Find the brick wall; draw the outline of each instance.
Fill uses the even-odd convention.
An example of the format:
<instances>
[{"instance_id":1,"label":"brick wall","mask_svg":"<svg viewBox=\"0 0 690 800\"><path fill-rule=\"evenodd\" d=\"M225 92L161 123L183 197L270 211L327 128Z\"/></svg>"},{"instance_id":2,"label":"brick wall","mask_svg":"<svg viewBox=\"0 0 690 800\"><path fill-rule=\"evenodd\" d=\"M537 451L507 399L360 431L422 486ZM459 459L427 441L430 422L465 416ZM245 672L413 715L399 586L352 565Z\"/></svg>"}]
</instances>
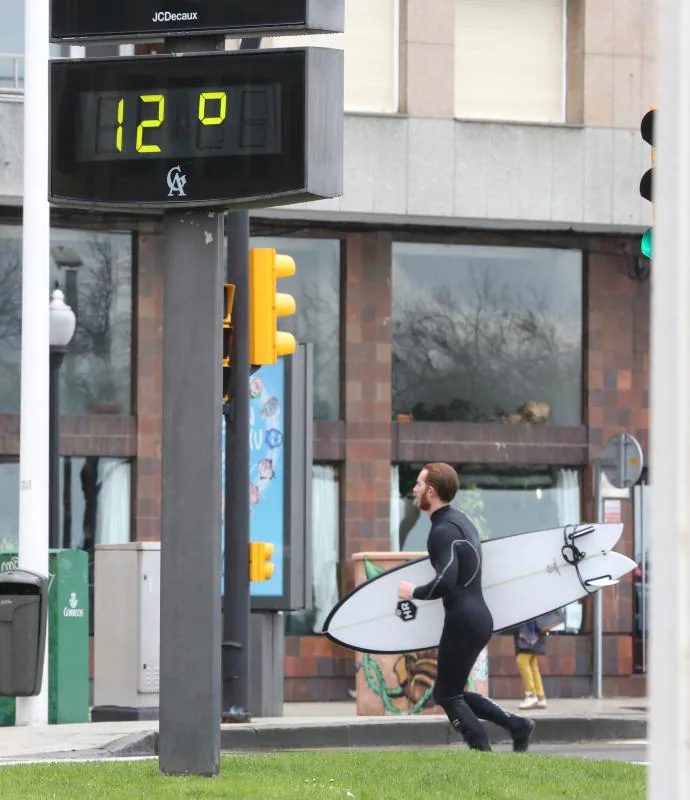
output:
<instances>
[{"instance_id":1,"label":"brick wall","mask_svg":"<svg viewBox=\"0 0 690 800\"><path fill-rule=\"evenodd\" d=\"M438 458L485 463L540 463L588 466L609 436L627 429L647 448L648 440L649 327L649 283L630 278L637 246L635 240L542 236L544 244L588 247L585 275L586 296L585 425L574 428L391 422L391 234L386 232L343 233L342 332L343 413L341 422L315 422L315 459L340 465L341 494L343 590L352 586L351 554L360 550L388 550L390 462ZM159 237L145 230L136 237L138 261L135 323L136 418L98 417L64 419L62 452L136 456L134 488L134 529L137 539L157 539L160 535L160 478L162 299L163 267L159 252ZM286 643L285 682L287 700L343 700L354 685L354 655L320 637L290 637ZM608 694L639 694L645 682L632 675L632 591L629 577L618 587L604 593L604 645L605 685ZM551 696L588 694L591 684L591 636L585 635L553 638L543 667ZM491 646L492 691L499 697L519 696L521 691L510 637L496 637ZM0 447L7 454L18 453L18 420L11 415L0 415ZM622 502L626 528L619 550L633 555L630 502ZM446 240L494 243L494 234L447 235ZM592 514L589 468L584 483L587 514ZM591 602L585 613L585 630L591 630Z\"/></svg>"},{"instance_id":2,"label":"brick wall","mask_svg":"<svg viewBox=\"0 0 690 800\"><path fill-rule=\"evenodd\" d=\"M336 423L315 423L315 459L324 460L342 453L340 477L341 526L341 589L347 591L353 584L352 554L359 551L380 551L389 549L390 472L392 459L391 328L391 240L387 233L364 233L349 235L343 248L342 303L344 321L342 355L344 429ZM285 700L347 700L347 689L354 689L354 654L319 637L290 637L286 644Z\"/></svg>"},{"instance_id":3,"label":"brick wall","mask_svg":"<svg viewBox=\"0 0 690 800\"><path fill-rule=\"evenodd\" d=\"M318 636L304 637L288 636L285 641L285 664L284 697L286 702L319 702L340 701L348 699L348 690L354 689L354 657L350 651L333 643L327 638Z\"/></svg>"},{"instance_id":4,"label":"brick wall","mask_svg":"<svg viewBox=\"0 0 690 800\"><path fill-rule=\"evenodd\" d=\"M631 279L630 275L636 258L635 249L637 242L594 240L587 267L587 346L586 371L588 392L586 399L586 420L589 427L590 459L596 458L606 439L619 432L627 431L639 440L646 453L648 445L649 413L650 282Z\"/></svg>"},{"instance_id":5,"label":"brick wall","mask_svg":"<svg viewBox=\"0 0 690 800\"><path fill-rule=\"evenodd\" d=\"M137 540L161 540L161 502L162 368L163 278L160 236L143 233L137 237L137 298L135 308L136 349L135 353L136 407L137 418L136 459L134 486L134 529Z\"/></svg>"},{"instance_id":6,"label":"brick wall","mask_svg":"<svg viewBox=\"0 0 690 800\"><path fill-rule=\"evenodd\" d=\"M389 462L441 459L479 463L546 464L584 467L583 490L586 517L593 516L590 465L608 436L626 430L637 437L646 451L648 440L649 325L649 283L631 278L638 242L631 239L542 236L544 246L579 246L588 251L585 269L585 382L584 393L585 425L571 428L445 423L391 423L390 396L390 236L376 233L346 235L344 289L345 322L343 357L344 383L344 423L315 423L315 456L322 460L341 461L341 481L343 559L347 568L343 588L351 586L350 555L360 550L385 550L388 546ZM286 697L290 699L344 699L352 685L353 655L315 637L297 637L289 642L286 663ZM604 688L608 695L641 695L645 689L644 678L632 675L632 581L629 575L617 586L604 592ZM549 696L586 696L592 692L592 602L586 600L583 635L552 637L543 666ZM498 697L520 697L522 689L515 664L512 637L496 636L490 646L491 691ZM633 556L632 503L622 500L624 533L617 550ZM494 243L492 234L449 234L445 240ZM504 235L499 243L511 244Z\"/></svg>"},{"instance_id":7,"label":"brick wall","mask_svg":"<svg viewBox=\"0 0 690 800\"><path fill-rule=\"evenodd\" d=\"M341 485L343 560L349 565L352 552L388 549L390 536L389 523L392 416L391 374L392 364L391 327L391 236L382 232L350 235L346 241L343 289L344 327L342 357L344 390L345 456L341 476ZM347 584L352 581L348 565Z\"/></svg>"}]
</instances>

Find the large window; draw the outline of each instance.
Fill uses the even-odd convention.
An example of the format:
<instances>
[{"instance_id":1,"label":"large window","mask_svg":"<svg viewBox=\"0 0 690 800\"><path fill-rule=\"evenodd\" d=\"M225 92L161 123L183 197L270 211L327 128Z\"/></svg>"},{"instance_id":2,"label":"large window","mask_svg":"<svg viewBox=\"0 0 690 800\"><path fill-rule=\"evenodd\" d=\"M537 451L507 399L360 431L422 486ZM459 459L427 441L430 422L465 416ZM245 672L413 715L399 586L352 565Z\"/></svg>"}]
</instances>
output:
<instances>
[{"instance_id":1,"label":"large window","mask_svg":"<svg viewBox=\"0 0 690 800\"><path fill-rule=\"evenodd\" d=\"M581 251L514 247L457 246L395 243L393 253L393 409L395 415L411 415L414 420L496 422L514 424L580 425L582 412L582 260Z\"/></svg>"},{"instance_id":2,"label":"large window","mask_svg":"<svg viewBox=\"0 0 690 800\"><path fill-rule=\"evenodd\" d=\"M130 414L132 383L132 235L55 229L51 232L51 285L46 287L45 297L35 299L48 305L51 286L58 284L76 315L76 331L61 369L61 411L66 414L89 413ZM22 229L17 226L0 226L0 412L19 412L20 403Z\"/></svg>"},{"instance_id":3,"label":"large window","mask_svg":"<svg viewBox=\"0 0 690 800\"><path fill-rule=\"evenodd\" d=\"M17 88L23 85L24 68L23 64L24 42L24 0L0 0L0 18L3 22L0 26L0 90L8 88Z\"/></svg>"},{"instance_id":4,"label":"large window","mask_svg":"<svg viewBox=\"0 0 690 800\"><path fill-rule=\"evenodd\" d=\"M93 610L94 560L94 546L100 544L118 544L131 541L131 461L126 459L87 456L61 458L59 468L60 491L59 536L61 547L84 550L88 553L90 606ZM16 553L18 548L19 516L19 464L17 460L0 460L0 552ZM90 617L90 632L93 633L93 613Z\"/></svg>"},{"instance_id":5,"label":"large window","mask_svg":"<svg viewBox=\"0 0 690 800\"><path fill-rule=\"evenodd\" d=\"M467 515L474 523L482 540L514 535L522 533L560 527L581 522L580 472L576 469L529 466L500 468L480 465L456 465L460 481L460 490L451 504ZM430 523L430 518L416 507L413 492L417 476L424 464L409 464L393 465L392 472L391 528L391 549L410 552L425 552ZM576 601L565 607L565 624L557 629L567 633L577 633L581 630L583 618L583 606L581 601Z\"/></svg>"},{"instance_id":6,"label":"large window","mask_svg":"<svg viewBox=\"0 0 690 800\"><path fill-rule=\"evenodd\" d=\"M127 459L88 456L84 457L64 457L60 459L59 472L60 487L59 536L61 547L83 549L91 553L95 544L116 544L128 542L131 536L131 461ZM0 459L0 552L16 552L19 527L19 461L15 458Z\"/></svg>"},{"instance_id":7,"label":"large window","mask_svg":"<svg viewBox=\"0 0 690 800\"><path fill-rule=\"evenodd\" d=\"M277 37L272 40L272 47L295 46L309 46L332 47L344 50L345 74L345 110L378 113L390 113L398 110L398 45L399 41L398 0L346 0L345 33L304 37Z\"/></svg>"},{"instance_id":8,"label":"large window","mask_svg":"<svg viewBox=\"0 0 690 800\"><path fill-rule=\"evenodd\" d=\"M565 55L566 49L565 0L456 0L455 39L455 113L457 117L543 122L563 122L565 118Z\"/></svg>"},{"instance_id":9,"label":"large window","mask_svg":"<svg viewBox=\"0 0 690 800\"><path fill-rule=\"evenodd\" d=\"M340 550L339 503L339 476L335 465L312 465L312 566L312 610L301 612L293 612L286 615L286 632L290 635L308 635L321 632L326 617L338 600L338 571Z\"/></svg>"},{"instance_id":10,"label":"large window","mask_svg":"<svg viewBox=\"0 0 690 800\"><path fill-rule=\"evenodd\" d=\"M19 464L17 459L2 458L0 462L0 552L16 552L19 523Z\"/></svg>"},{"instance_id":11,"label":"large window","mask_svg":"<svg viewBox=\"0 0 690 800\"><path fill-rule=\"evenodd\" d=\"M512 467L503 469L469 465L456 466L460 481L460 489L452 505L467 514L474 522L482 539L498 538L527 532L580 523L580 473L574 469L527 467ZM412 490L423 463L398 465L400 509L397 547L404 551L425 551L430 522L429 517L416 507Z\"/></svg>"},{"instance_id":12,"label":"large window","mask_svg":"<svg viewBox=\"0 0 690 800\"><path fill-rule=\"evenodd\" d=\"M336 240L268 237L252 237L251 247L270 247L294 258L296 265L296 276L280 280L279 291L291 294L295 298L297 309L296 316L280 319L280 329L292 332L300 342L312 342L314 347L314 419L333 420L340 418L340 242Z\"/></svg>"}]
</instances>

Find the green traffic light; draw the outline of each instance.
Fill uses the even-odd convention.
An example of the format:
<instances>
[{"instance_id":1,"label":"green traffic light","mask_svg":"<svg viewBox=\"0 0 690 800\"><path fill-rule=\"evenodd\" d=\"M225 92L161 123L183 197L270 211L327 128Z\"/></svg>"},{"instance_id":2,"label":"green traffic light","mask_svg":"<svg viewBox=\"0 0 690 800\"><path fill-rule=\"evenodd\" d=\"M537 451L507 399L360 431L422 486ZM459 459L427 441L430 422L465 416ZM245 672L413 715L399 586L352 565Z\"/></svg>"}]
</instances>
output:
<instances>
[{"instance_id":1,"label":"green traffic light","mask_svg":"<svg viewBox=\"0 0 690 800\"><path fill-rule=\"evenodd\" d=\"M641 241L641 251L644 256L652 260L653 246L653 229L649 228L644 234Z\"/></svg>"}]
</instances>

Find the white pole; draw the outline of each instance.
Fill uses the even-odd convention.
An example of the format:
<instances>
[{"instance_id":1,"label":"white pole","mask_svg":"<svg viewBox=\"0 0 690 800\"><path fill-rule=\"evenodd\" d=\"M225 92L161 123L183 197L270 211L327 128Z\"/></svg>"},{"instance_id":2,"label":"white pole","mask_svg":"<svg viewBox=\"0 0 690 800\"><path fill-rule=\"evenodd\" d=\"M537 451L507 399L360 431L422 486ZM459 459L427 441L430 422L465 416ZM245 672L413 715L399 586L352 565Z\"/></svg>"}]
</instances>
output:
<instances>
[{"instance_id":1,"label":"white pole","mask_svg":"<svg viewBox=\"0 0 690 800\"><path fill-rule=\"evenodd\" d=\"M49 135L48 78L50 0L30 0L25 3L25 49L23 238L21 376L20 494L19 501L19 566L48 576L49 474L49 294L50 290L49 251L48 155ZM41 694L37 697L17 699L16 724L33 725L48 724L47 664L45 664Z\"/></svg>"},{"instance_id":2,"label":"white pole","mask_svg":"<svg viewBox=\"0 0 690 800\"><path fill-rule=\"evenodd\" d=\"M657 0L659 16L656 144L657 154L653 192L656 208L654 259L652 270L651 367L651 448L652 492L650 669L647 683L650 697L650 765L647 796L667 800L686 800L690 795L690 362L690 47L690 3L686 0Z\"/></svg>"}]
</instances>

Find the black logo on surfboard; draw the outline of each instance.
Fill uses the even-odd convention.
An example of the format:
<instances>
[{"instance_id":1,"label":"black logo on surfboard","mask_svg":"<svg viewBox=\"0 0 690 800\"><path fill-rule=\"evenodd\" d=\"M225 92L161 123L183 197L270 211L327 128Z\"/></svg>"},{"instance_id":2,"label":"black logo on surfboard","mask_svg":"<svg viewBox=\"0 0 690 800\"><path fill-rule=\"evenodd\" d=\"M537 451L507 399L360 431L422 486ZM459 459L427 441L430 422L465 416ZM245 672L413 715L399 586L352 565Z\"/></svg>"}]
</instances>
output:
<instances>
[{"instance_id":1,"label":"black logo on surfboard","mask_svg":"<svg viewBox=\"0 0 690 800\"><path fill-rule=\"evenodd\" d=\"M412 621L416 618L417 608L415 604L408 600L403 600L398 603L396 609L396 615L400 617L403 622L408 622Z\"/></svg>"}]
</instances>

